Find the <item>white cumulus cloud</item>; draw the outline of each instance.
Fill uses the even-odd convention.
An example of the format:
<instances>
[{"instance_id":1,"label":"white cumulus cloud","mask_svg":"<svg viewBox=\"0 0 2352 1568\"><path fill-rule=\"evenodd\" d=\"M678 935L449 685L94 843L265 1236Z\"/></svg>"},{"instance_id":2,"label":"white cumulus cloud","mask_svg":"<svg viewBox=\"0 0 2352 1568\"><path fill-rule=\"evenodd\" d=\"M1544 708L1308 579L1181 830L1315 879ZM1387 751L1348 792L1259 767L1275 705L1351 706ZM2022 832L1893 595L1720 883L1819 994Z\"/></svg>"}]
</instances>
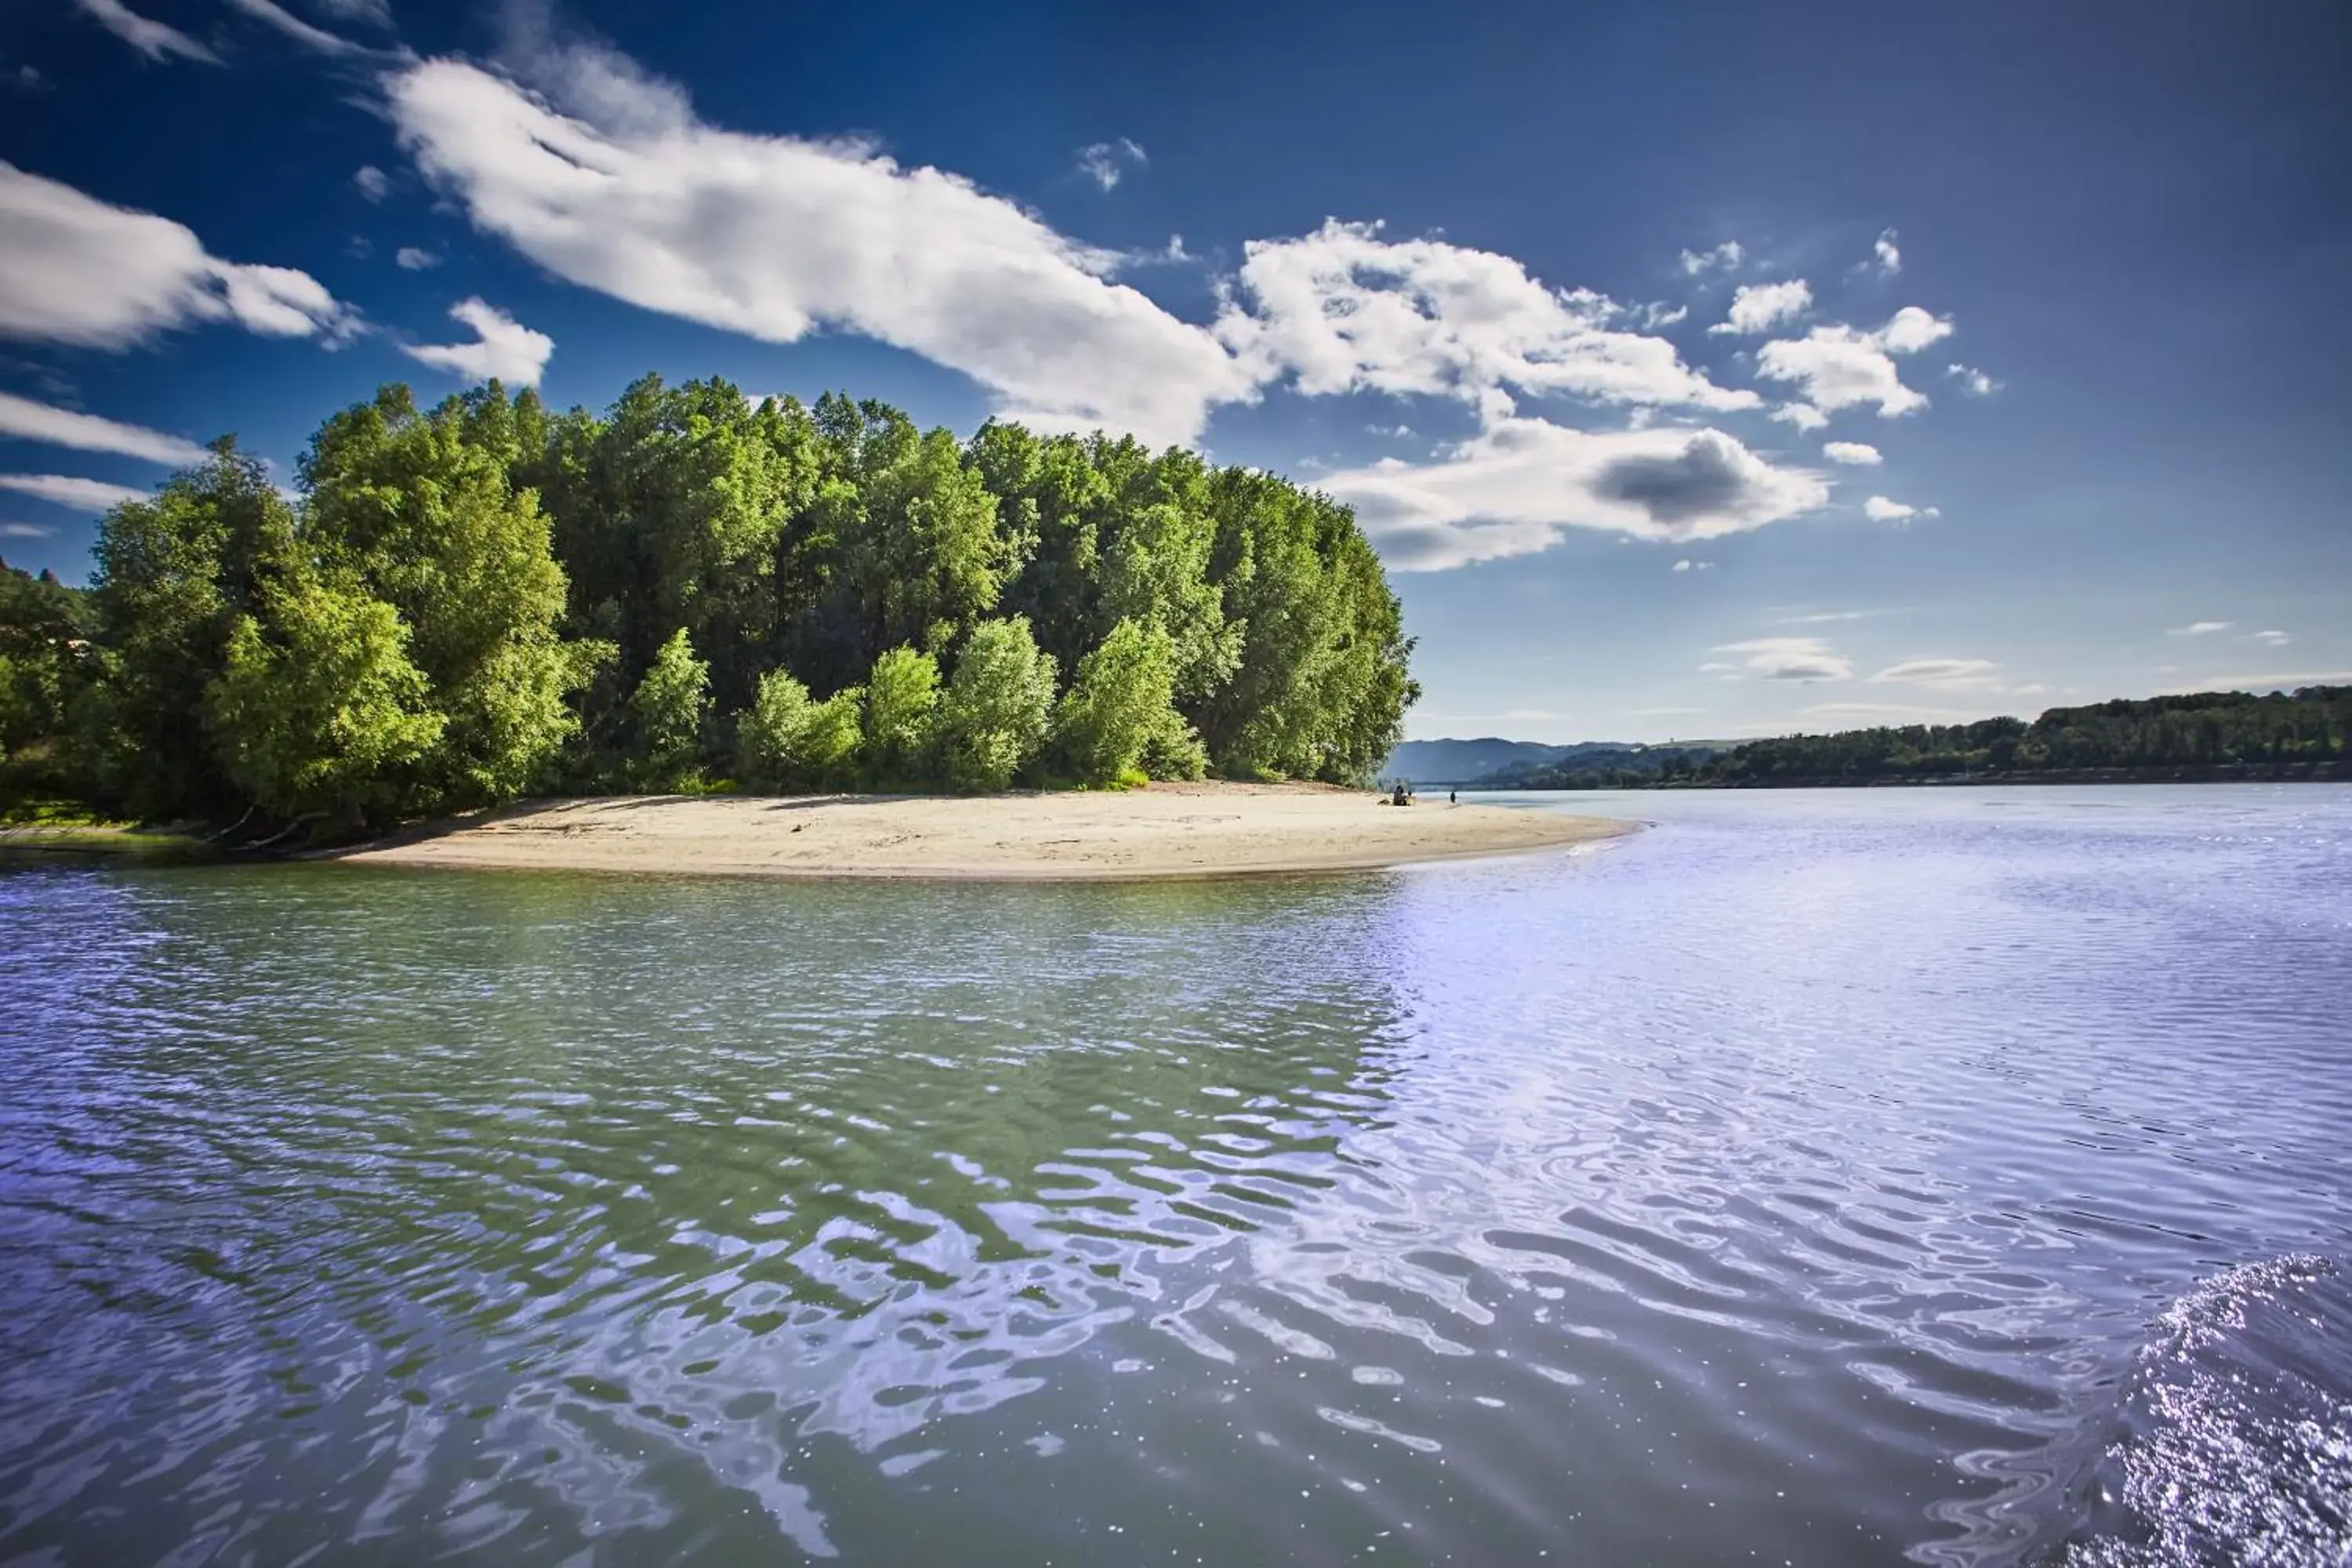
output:
<instances>
[{"instance_id":1,"label":"white cumulus cloud","mask_svg":"<svg viewBox=\"0 0 2352 1568\"><path fill-rule=\"evenodd\" d=\"M82 478L64 475L0 473L0 488L65 506L90 511L102 511L123 502L147 500L150 491Z\"/></svg>"},{"instance_id":2,"label":"white cumulus cloud","mask_svg":"<svg viewBox=\"0 0 2352 1568\"><path fill-rule=\"evenodd\" d=\"M353 174L353 184L369 203L381 203L389 194L391 187L390 178L382 169L373 165L362 165Z\"/></svg>"},{"instance_id":3,"label":"white cumulus cloud","mask_svg":"<svg viewBox=\"0 0 2352 1568\"><path fill-rule=\"evenodd\" d=\"M537 385L555 346L551 337L528 328L478 298L468 298L450 309L449 316L476 331L477 342L447 345L403 345L403 352L419 361L476 381L497 379L510 384Z\"/></svg>"},{"instance_id":4,"label":"white cumulus cloud","mask_svg":"<svg viewBox=\"0 0 2352 1568\"><path fill-rule=\"evenodd\" d=\"M168 218L108 205L68 186L0 162L0 246L9 259L0 270L0 335L103 348L121 348L151 339L165 330L199 321L228 321L265 335L341 337L357 329L358 317L310 275L293 268L226 262L208 254L194 232Z\"/></svg>"},{"instance_id":5,"label":"white cumulus cloud","mask_svg":"<svg viewBox=\"0 0 2352 1568\"><path fill-rule=\"evenodd\" d=\"M14 395L0 393L0 435L84 450L112 453L168 464L192 464L205 460L206 449L193 441L155 430L53 406Z\"/></svg>"},{"instance_id":6,"label":"white cumulus cloud","mask_svg":"<svg viewBox=\"0 0 2352 1568\"><path fill-rule=\"evenodd\" d=\"M1507 386L1532 395L1564 395L1603 403L1733 409L1759 405L1753 392L1722 388L1683 363L1670 341L1618 328L1627 311L1601 294L1547 287L1512 258L1431 239L1387 241L1377 226L1329 220L1316 233L1296 238L1249 242L1234 298L1219 319L1217 332L1263 381L1291 374L1308 395L1352 392L1453 395L1505 413L1495 395Z\"/></svg>"},{"instance_id":7,"label":"white cumulus cloud","mask_svg":"<svg viewBox=\"0 0 2352 1568\"><path fill-rule=\"evenodd\" d=\"M1660 542L1689 542L1751 530L1816 509L1827 501L1827 486L1816 473L1777 468L1721 431L1659 427L1593 434L1532 418L1508 417L1432 461L1416 464L1393 459L1328 477L1320 488L1354 509L1366 532L1389 563L1401 570L1436 570L1549 549L1570 529L1591 529Z\"/></svg>"},{"instance_id":8,"label":"white cumulus cloud","mask_svg":"<svg viewBox=\"0 0 2352 1568\"><path fill-rule=\"evenodd\" d=\"M1906 306L1874 332L1843 324L1818 325L1804 338L1768 342L1758 353L1757 374L1760 378L1795 383L1813 408L1827 413L1855 405L1876 405L1881 416L1891 417L1927 406L1928 398L1903 384L1891 354L1909 354L1950 334L1952 323L1915 306Z\"/></svg>"},{"instance_id":9,"label":"white cumulus cloud","mask_svg":"<svg viewBox=\"0 0 2352 1568\"><path fill-rule=\"evenodd\" d=\"M1174 319L1137 290L1108 279L1118 257L1065 237L1017 205L935 167L908 168L860 143L736 133L699 122L681 92L606 50L544 50L531 66L565 108L472 64L436 58L394 73L387 81L388 106L401 138L427 175L461 204L473 221L562 278L650 310L783 343L826 327L862 333L963 372L993 392L1003 413L1050 426L1101 426L1166 441L1196 437L1211 405L1252 395L1250 377L1208 331Z\"/></svg>"},{"instance_id":10,"label":"white cumulus cloud","mask_svg":"<svg viewBox=\"0 0 2352 1568\"><path fill-rule=\"evenodd\" d=\"M1948 365L1946 375L1958 381L1963 393L1973 397L1988 397L1999 390L2001 384L1982 370L1957 363Z\"/></svg>"},{"instance_id":11,"label":"white cumulus cloud","mask_svg":"<svg viewBox=\"0 0 2352 1568\"><path fill-rule=\"evenodd\" d=\"M1896 243L1896 232L1890 228L1881 232L1874 243L1872 262L1864 265L1874 265L1882 275L1890 276L1900 272L1902 266L1901 253Z\"/></svg>"},{"instance_id":12,"label":"white cumulus cloud","mask_svg":"<svg viewBox=\"0 0 2352 1568\"><path fill-rule=\"evenodd\" d=\"M1822 444L1822 456L1831 462L1850 466L1875 466L1882 463L1883 458L1878 448L1869 444L1848 441L1832 441Z\"/></svg>"},{"instance_id":13,"label":"white cumulus cloud","mask_svg":"<svg viewBox=\"0 0 2352 1568\"><path fill-rule=\"evenodd\" d=\"M1725 321L1707 329L1711 334L1759 333L1804 314L1812 305L1812 296L1805 279L1793 279L1780 282L1741 286L1736 290Z\"/></svg>"},{"instance_id":14,"label":"white cumulus cloud","mask_svg":"<svg viewBox=\"0 0 2352 1568\"><path fill-rule=\"evenodd\" d=\"M1941 514L1935 507L1921 508L1897 501L1882 495L1874 495L1867 498L1864 505L1864 515L1872 521L1894 521L1934 518Z\"/></svg>"},{"instance_id":15,"label":"white cumulus cloud","mask_svg":"<svg viewBox=\"0 0 2352 1568\"><path fill-rule=\"evenodd\" d=\"M436 252L414 247L403 247L396 251L394 260L399 268L409 270L422 270L439 266L442 258Z\"/></svg>"},{"instance_id":16,"label":"white cumulus cloud","mask_svg":"<svg viewBox=\"0 0 2352 1568\"><path fill-rule=\"evenodd\" d=\"M1938 318L1918 306L1906 306L1897 310L1877 334L1879 342L1891 353L1900 354L1915 353L1951 334L1955 328L1948 318Z\"/></svg>"},{"instance_id":17,"label":"white cumulus cloud","mask_svg":"<svg viewBox=\"0 0 2352 1568\"><path fill-rule=\"evenodd\" d=\"M1829 422L1828 416L1810 404L1800 402L1780 405L1769 415L1771 419L1790 425L1801 432L1810 432L1825 426Z\"/></svg>"},{"instance_id":18,"label":"white cumulus cloud","mask_svg":"<svg viewBox=\"0 0 2352 1568\"><path fill-rule=\"evenodd\" d=\"M218 58L211 49L174 28L133 12L120 0L77 0L78 7L149 59L160 61L173 55L206 63L219 64Z\"/></svg>"}]
</instances>

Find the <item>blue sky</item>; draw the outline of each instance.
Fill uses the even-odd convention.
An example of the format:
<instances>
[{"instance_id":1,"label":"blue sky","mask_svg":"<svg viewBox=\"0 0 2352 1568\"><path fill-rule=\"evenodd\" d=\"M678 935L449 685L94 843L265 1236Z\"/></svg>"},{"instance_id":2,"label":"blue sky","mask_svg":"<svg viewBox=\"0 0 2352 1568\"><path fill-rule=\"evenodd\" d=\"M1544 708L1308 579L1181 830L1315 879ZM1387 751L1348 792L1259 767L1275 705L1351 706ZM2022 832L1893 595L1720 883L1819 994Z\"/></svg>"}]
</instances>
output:
<instances>
[{"instance_id":1,"label":"blue sky","mask_svg":"<svg viewBox=\"0 0 2352 1568\"><path fill-rule=\"evenodd\" d=\"M2352 679L2352 313L2350 14L2338 5L1249 6L426 5L418 0L26 0L0 27L0 554L80 579L99 509L225 429L287 472L322 415L400 378L434 395L490 373L599 407L636 374L724 375L753 393L877 395L963 433L994 411L1056 427L1122 429L1286 473L1350 502L1393 569L1426 690L1411 733L1657 740L1969 716L2204 686Z\"/></svg>"}]
</instances>

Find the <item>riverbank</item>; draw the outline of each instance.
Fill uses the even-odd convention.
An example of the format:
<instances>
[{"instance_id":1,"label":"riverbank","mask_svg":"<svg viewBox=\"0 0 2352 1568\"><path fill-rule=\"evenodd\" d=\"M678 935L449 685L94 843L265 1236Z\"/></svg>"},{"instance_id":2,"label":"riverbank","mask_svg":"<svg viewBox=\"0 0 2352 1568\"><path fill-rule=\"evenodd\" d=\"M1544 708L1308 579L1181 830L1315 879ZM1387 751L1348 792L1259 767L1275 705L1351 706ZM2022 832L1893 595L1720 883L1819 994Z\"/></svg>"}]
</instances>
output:
<instances>
[{"instance_id":1,"label":"riverbank","mask_svg":"<svg viewBox=\"0 0 2352 1568\"><path fill-rule=\"evenodd\" d=\"M1419 788L1484 793L1725 790L1924 787L2352 782L2352 759L2318 759L2296 762L1961 772L1796 774L1731 779L1607 778L1593 782L1479 781L1457 784L1416 780Z\"/></svg>"},{"instance_id":2,"label":"riverbank","mask_svg":"<svg viewBox=\"0 0 2352 1568\"><path fill-rule=\"evenodd\" d=\"M1318 784L1164 784L1126 792L1060 792L972 797L875 795L621 797L535 802L334 854L345 862L471 868L675 872L811 877L1034 880L1114 879L1357 869L1550 848L1614 837L1634 826L1617 820L1425 800L1403 808L1381 805L1372 793Z\"/></svg>"},{"instance_id":3,"label":"riverbank","mask_svg":"<svg viewBox=\"0 0 2352 1568\"><path fill-rule=\"evenodd\" d=\"M77 808L51 805L31 807L14 818L0 821L0 859L23 859L47 856L110 856L152 860L201 858L213 847L199 833L183 826L146 827L89 816Z\"/></svg>"}]
</instances>

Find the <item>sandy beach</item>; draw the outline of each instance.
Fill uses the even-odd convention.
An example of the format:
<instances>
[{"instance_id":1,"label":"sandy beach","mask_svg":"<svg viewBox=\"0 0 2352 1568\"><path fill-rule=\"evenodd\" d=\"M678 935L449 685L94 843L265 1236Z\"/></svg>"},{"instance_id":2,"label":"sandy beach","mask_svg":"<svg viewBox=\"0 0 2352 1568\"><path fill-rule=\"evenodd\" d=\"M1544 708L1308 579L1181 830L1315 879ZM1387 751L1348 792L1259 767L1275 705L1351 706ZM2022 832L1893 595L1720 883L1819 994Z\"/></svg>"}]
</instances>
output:
<instances>
[{"instance_id":1,"label":"sandy beach","mask_svg":"<svg viewBox=\"0 0 2352 1568\"><path fill-rule=\"evenodd\" d=\"M355 863L456 868L1020 880L1104 879L1349 869L1555 848L1631 832L1627 822L1423 799L1404 809L1382 805L1372 792L1300 784L1173 784L1119 793L1065 792L972 797L866 795L624 797L534 802L339 854Z\"/></svg>"}]
</instances>

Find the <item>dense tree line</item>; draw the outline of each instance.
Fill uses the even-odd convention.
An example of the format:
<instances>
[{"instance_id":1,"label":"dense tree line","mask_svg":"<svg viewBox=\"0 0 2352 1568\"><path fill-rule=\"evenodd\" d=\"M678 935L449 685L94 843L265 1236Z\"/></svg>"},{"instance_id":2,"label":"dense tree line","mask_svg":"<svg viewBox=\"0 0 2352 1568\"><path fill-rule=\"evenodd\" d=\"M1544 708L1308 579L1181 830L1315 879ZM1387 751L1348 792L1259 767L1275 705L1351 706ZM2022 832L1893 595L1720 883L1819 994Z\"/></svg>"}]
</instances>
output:
<instances>
[{"instance_id":1,"label":"dense tree line","mask_svg":"<svg viewBox=\"0 0 2352 1568\"><path fill-rule=\"evenodd\" d=\"M331 416L313 437L289 495L226 438L208 461L104 518L87 592L9 572L0 611L0 790L68 795L142 817L372 823L488 805L536 791L948 786L965 790L1203 776L1358 780L1379 765L1415 697L1398 603L1348 510L1275 477L1108 437L1045 437L992 421L964 442L870 400L749 401L722 380L670 386L649 375L600 416L487 386L422 411L401 385Z\"/></svg>"},{"instance_id":2,"label":"dense tree line","mask_svg":"<svg viewBox=\"0 0 2352 1568\"><path fill-rule=\"evenodd\" d=\"M2200 693L2048 710L2030 723L2016 718L1996 718L1965 725L1887 727L1748 742L1706 761L1678 783L1721 785L1861 783L1978 777L2281 769L2342 763L2352 756L2352 687L2310 687L2290 694Z\"/></svg>"},{"instance_id":3,"label":"dense tree line","mask_svg":"<svg viewBox=\"0 0 2352 1568\"><path fill-rule=\"evenodd\" d=\"M1884 727L1750 742L1733 747L1648 747L1591 751L1556 763L1517 763L1477 781L1480 788L1569 790L1901 783L1961 779L2279 775L2335 771L2352 764L2352 687L2311 687L2290 694L2199 693L2049 710L2032 722L2007 716L1961 725Z\"/></svg>"}]
</instances>

